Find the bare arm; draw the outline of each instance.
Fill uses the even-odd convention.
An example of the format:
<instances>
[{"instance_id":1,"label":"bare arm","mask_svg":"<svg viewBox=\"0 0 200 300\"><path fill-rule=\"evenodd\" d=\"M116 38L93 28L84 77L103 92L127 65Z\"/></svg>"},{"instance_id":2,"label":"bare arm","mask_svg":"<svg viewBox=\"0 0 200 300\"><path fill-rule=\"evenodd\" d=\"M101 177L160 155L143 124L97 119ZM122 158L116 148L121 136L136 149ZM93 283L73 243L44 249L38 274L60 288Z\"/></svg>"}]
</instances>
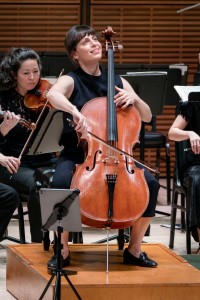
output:
<instances>
[{"instance_id":1,"label":"bare arm","mask_svg":"<svg viewBox=\"0 0 200 300\"><path fill-rule=\"evenodd\" d=\"M152 114L150 108L135 92L132 87L128 82L128 81L121 77L123 84L123 89L120 89L116 87L116 91L117 89L119 93L115 96L115 102L117 106L119 105L123 109L127 107L127 106L131 104L135 105L139 112L141 116L142 121L146 122L150 122L152 117Z\"/></svg>"},{"instance_id":2,"label":"bare arm","mask_svg":"<svg viewBox=\"0 0 200 300\"><path fill-rule=\"evenodd\" d=\"M199 154L200 152L200 136L196 133L193 131L188 131L184 130L186 126L189 123L180 115L178 115L172 125L170 129L169 128L168 136L170 140L179 141L181 141L189 139L190 141L191 146L192 150L195 154Z\"/></svg>"},{"instance_id":3,"label":"bare arm","mask_svg":"<svg viewBox=\"0 0 200 300\"><path fill-rule=\"evenodd\" d=\"M188 123L181 115L178 115L174 121L170 129L169 128L168 136L170 140L179 141L181 141L189 139L189 131L186 131L184 130Z\"/></svg>"},{"instance_id":4,"label":"bare arm","mask_svg":"<svg viewBox=\"0 0 200 300\"><path fill-rule=\"evenodd\" d=\"M83 132L87 127L86 119L85 118L78 110L68 99L70 96L73 90L74 86L74 82L72 78L69 76L65 75L60 77L56 83L52 86L47 95L47 98L50 103L54 108L70 113L73 117L74 122L78 125L74 128L78 131Z\"/></svg>"}]
</instances>

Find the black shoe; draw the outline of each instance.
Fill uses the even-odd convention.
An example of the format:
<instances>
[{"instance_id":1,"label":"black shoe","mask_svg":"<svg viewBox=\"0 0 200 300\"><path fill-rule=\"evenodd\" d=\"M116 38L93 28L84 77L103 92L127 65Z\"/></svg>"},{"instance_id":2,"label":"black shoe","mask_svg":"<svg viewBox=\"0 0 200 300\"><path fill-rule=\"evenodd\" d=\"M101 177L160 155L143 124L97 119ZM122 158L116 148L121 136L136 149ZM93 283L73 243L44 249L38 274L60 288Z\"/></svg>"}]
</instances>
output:
<instances>
[{"instance_id":1,"label":"black shoe","mask_svg":"<svg viewBox=\"0 0 200 300\"><path fill-rule=\"evenodd\" d=\"M154 268L157 267L158 264L154 261L149 258L148 257L146 253L144 252L141 253L139 258L136 257L131 254L128 250L128 248L127 247L124 251L123 256L123 263L126 264L139 266L144 267Z\"/></svg>"},{"instance_id":2,"label":"black shoe","mask_svg":"<svg viewBox=\"0 0 200 300\"><path fill-rule=\"evenodd\" d=\"M48 261L47 266L48 270L48 274L52 274L53 272L53 270L55 270L57 266L57 256L55 255ZM70 253L64 260L62 254L61 257L61 268L65 267L70 265L70 262L71 258Z\"/></svg>"}]
</instances>

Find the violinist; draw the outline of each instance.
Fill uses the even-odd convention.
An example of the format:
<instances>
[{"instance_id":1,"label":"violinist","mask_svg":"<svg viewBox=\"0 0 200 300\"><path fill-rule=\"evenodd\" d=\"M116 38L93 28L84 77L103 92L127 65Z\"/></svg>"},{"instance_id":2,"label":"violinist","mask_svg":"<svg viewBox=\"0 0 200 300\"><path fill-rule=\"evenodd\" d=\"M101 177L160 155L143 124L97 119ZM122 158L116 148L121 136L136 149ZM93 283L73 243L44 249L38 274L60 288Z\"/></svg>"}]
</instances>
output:
<instances>
[{"instance_id":1,"label":"violinist","mask_svg":"<svg viewBox=\"0 0 200 300\"><path fill-rule=\"evenodd\" d=\"M36 168L47 165L47 166L51 166L55 154L27 155L28 148L19 160L20 154L30 134L30 130L20 122L8 132L2 133L4 139L1 148L1 159L4 163L0 167L0 182L8 185L13 188L18 192L29 196L28 207L31 236L31 241L35 243L41 243L43 237L41 229L42 225L40 208L39 197L36 191L36 184L33 175ZM34 50L27 48L12 48L2 59L0 66L0 103L2 111L10 111L21 117L22 119L32 123L36 122L41 111L31 109L24 104L24 100L27 94L34 94L39 89L41 82L41 64L39 55Z\"/></svg>"},{"instance_id":2,"label":"violinist","mask_svg":"<svg viewBox=\"0 0 200 300\"><path fill-rule=\"evenodd\" d=\"M185 185L187 193L187 198L189 210L189 226L193 237L195 241L199 243L196 253L200 255L200 187L200 126L199 115L200 111L200 107L198 102L189 102L191 101L183 102L180 101L178 108L178 112L177 116L168 132L169 139L177 142L187 140L188 148L189 150L185 152L186 159L185 160L185 164L181 171L183 175L183 184Z\"/></svg>"},{"instance_id":3,"label":"violinist","mask_svg":"<svg viewBox=\"0 0 200 300\"><path fill-rule=\"evenodd\" d=\"M17 191L8 185L1 183L0 184L0 241L1 241L5 233L10 220L14 212L17 207L20 200ZM4 137L12 128L16 126L19 121L19 116L15 115L15 114L8 111L9 112L4 112L3 117L3 121L1 125L0 126L0 143L3 141ZM0 164L3 165L8 163L4 160L4 156L0 153ZM16 162L16 171L18 170L19 164L18 159Z\"/></svg>"},{"instance_id":4,"label":"violinist","mask_svg":"<svg viewBox=\"0 0 200 300\"><path fill-rule=\"evenodd\" d=\"M77 66L77 69L59 78L55 85L51 88L47 95L47 98L53 107L64 111L64 127L61 140L64 147L57 162L56 170L53 177L52 188L69 188L76 165L84 162L84 152L82 147L78 145L78 141L76 131L80 133L87 131L87 119L82 115L80 111L84 104L90 100L97 97L106 97L108 92L107 83L107 72L102 69L99 63L102 57L102 46L94 29L88 26L82 25L73 26L66 34L65 43L66 49L68 54ZM154 177L145 169L145 175L150 193L150 199L149 204L142 217L133 224L129 246L124 250L123 259L124 264L130 264L145 267L156 267L157 263L148 257L147 254L141 251L141 244L146 231L150 223L151 218L155 215L155 209L159 187L159 184ZM116 74L114 77L116 93L114 101L117 106L124 110L130 105L134 105L138 110L143 121L148 122L151 120L151 112L149 106L137 95L128 82ZM62 267L70 264L70 253L68 245L68 232L63 232L61 239L63 244L62 255ZM57 259L55 254L48 263L48 268L56 267ZM70 114L76 124L75 129L71 128L66 119ZM133 199L134 202L134 195L132 195Z\"/></svg>"}]
</instances>

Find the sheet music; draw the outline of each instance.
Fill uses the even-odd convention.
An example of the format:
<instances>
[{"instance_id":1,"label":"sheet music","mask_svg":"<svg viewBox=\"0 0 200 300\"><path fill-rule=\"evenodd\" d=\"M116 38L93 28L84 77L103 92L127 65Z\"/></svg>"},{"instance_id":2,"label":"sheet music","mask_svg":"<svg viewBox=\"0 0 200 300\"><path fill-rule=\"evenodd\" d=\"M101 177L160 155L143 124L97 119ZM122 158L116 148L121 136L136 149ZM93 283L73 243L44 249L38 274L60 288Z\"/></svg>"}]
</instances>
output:
<instances>
[{"instance_id":1,"label":"sheet music","mask_svg":"<svg viewBox=\"0 0 200 300\"><path fill-rule=\"evenodd\" d=\"M181 75L184 75L188 70L188 65L180 64L173 64L168 66L170 67L168 68L173 69L180 69L181 71Z\"/></svg>"},{"instance_id":2,"label":"sheet music","mask_svg":"<svg viewBox=\"0 0 200 300\"><path fill-rule=\"evenodd\" d=\"M174 87L177 92L182 100L183 101L188 101L188 96L190 92L200 92L200 86L181 86L175 85Z\"/></svg>"}]
</instances>

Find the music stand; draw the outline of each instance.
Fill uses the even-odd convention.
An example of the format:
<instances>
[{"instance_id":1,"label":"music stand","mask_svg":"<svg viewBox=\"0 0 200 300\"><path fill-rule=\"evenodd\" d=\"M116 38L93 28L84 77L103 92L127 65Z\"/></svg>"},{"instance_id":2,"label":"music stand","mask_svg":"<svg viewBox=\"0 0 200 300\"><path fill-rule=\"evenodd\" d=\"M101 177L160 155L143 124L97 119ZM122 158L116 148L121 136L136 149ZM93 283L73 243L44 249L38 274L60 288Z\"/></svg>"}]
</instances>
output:
<instances>
[{"instance_id":1,"label":"music stand","mask_svg":"<svg viewBox=\"0 0 200 300\"><path fill-rule=\"evenodd\" d=\"M59 110L55 109L50 109L42 125L34 139L34 141L32 145L29 150L28 155L34 155L46 153L56 152L60 152L63 148L59 143L61 135L63 128L63 112Z\"/></svg>"},{"instance_id":2,"label":"music stand","mask_svg":"<svg viewBox=\"0 0 200 300\"><path fill-rule=\"evenodd\" d=\"M143 72L130 72L126 75L122 75L131 85L140 97L145 100L145 102L150 106L151 110L153 116L162 115L164 105L167 83L167 72L163 71L147 71ZM140 157L141 161L144 161L145 137L145 124L143 121L142 124L140 134ZM156 210L156 213L167 216L170 216L171 214L164 212ZM170 178L167 177L168 182L167 186L170 186ZM155 121L155 117L151 120Z\"/></svg>"},{"instance_id":3,"label":"music stand","mask_svg":"<svg viewBox=\"0 0 200 300\"><path fill-rule=\"evenodd\" d=\"M68 277L68 275L73 275L77 274L77 271L65 270L61 268L61 252L62 248L61 239L61 234L64 228L67 231L73 231L77 232L82 230L81 223L80 206L78 194L81 192L77 189L51 189L41 188L39 192L40 198L41 211L42 219L42 230L45 232L49 230L57 230L58 235L56 248L57 254L57 268L51 268L52 272L52 275L41 295L39 300L43 299L55 276L56 278L54 293L54 300L61 300L61 276L64 276L67 281L75 294L79 300L82 300L72 283Z\"/></svg>"}]
</instances>

